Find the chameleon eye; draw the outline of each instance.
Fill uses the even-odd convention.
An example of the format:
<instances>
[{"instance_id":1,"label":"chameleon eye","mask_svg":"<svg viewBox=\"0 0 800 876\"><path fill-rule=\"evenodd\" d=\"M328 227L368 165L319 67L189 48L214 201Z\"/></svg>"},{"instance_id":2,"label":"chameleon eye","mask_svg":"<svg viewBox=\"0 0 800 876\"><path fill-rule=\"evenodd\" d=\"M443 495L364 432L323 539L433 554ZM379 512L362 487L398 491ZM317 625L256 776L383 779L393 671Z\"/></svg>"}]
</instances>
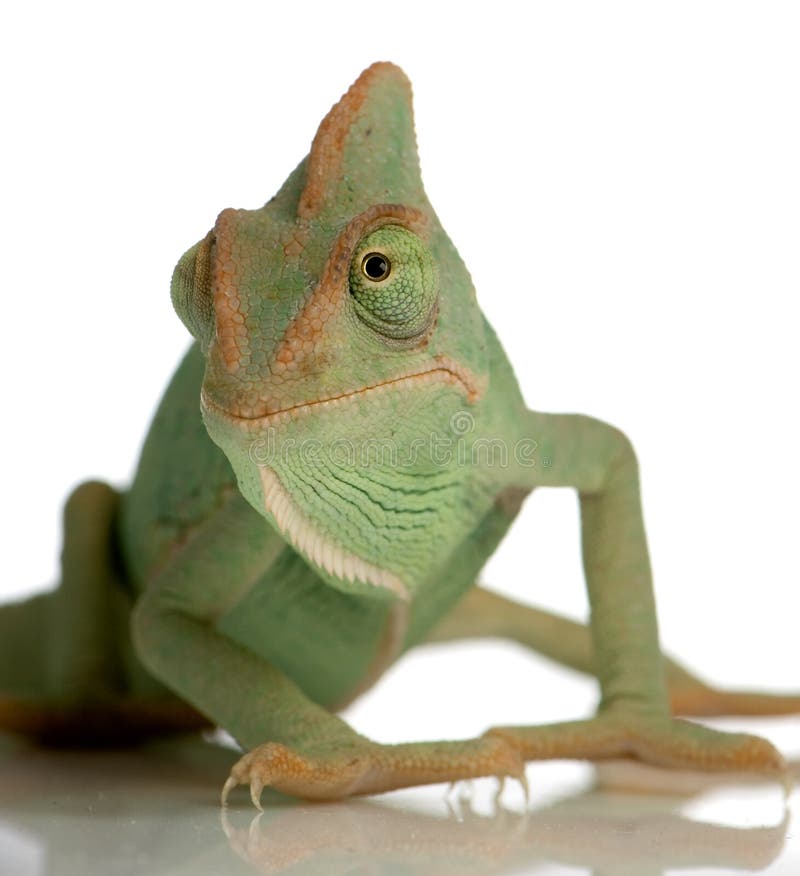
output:
<instances>
[{"instance_id":1,"label":"chameleon eye","mask_svg":"<svg viewBox=\"0 0 800 876\"><path fill-rule=\"evenodd\" d=\"M401 226L385 225L366 235L355 249L349 275L349 288L353 309L360 320L379 335L398 340L417 340L434 324L438 294L438 275L432 254L423 240L413 232Z\"/></svg>"},{"instance_id":2,"label":"chameleon eye","mask_svg":"<svg viewBox=\"0 0 800 876\"><path fill-rule=\"evenodd\" d=\"M171 287L172 302L178 314L191 333L200 342L202 349L208 349L214 330L213 307L213 293L211 283L211 275L214 256L215 239L213 229L205 238L185 253L174 270Z\"/></svg>"},{"instance_id":3,"label":"chameleon eye","mask_svg":"<svg viewBox=\"0 0 800 876\"><path fill-rule=\"evenodd\" d=\"M361 269L365 277L374 282L379 282L385 280L389 275L391 271L391 263L388 258L379 253L373 252L364 256L361 263Z\"/></svg>"}]
</instances>

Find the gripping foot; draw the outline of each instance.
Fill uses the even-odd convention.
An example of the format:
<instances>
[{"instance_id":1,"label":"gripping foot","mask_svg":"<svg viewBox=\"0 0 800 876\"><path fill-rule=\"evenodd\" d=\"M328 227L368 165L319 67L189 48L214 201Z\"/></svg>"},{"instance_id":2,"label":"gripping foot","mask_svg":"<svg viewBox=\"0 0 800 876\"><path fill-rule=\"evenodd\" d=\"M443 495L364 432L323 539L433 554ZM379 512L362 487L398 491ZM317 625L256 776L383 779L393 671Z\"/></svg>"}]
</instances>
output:
<instances>
[{"instance_id":1,"label":"gripping foot","mask_svg":"<svg viewBox=\"0 0 800 876\"><path fill-rule=\"evenodd\" d=\"M300 753L279 743L266 743L245 754L233 768L222 792L222 804L226 805L229 793L239 784L249 785L252 802L260 810L260 795L266 785L286 794L307 799L332 800L358 795L379 793L405 787L461 780L485 776L512 777L524 782L524 762L518 751L502 739L485 737L466 741L448 742L426 742L395 745L382 745L365 740L318 748Z\"/></svg>"}]
</instances>

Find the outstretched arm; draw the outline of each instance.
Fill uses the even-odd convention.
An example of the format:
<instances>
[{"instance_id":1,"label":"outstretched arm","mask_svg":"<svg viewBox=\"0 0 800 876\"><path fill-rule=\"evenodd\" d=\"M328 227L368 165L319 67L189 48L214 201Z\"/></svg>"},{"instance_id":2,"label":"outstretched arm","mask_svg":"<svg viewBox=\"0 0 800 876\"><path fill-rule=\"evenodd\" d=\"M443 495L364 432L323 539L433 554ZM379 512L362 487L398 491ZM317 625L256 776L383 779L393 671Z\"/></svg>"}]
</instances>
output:
<instances>
[{"instance_id":1,"label":"outstretched arm","mask_svg":"<svg viewBox=\"0 0 800 876\"><path fill-rule=\"evenodd\" d=\"M638 465L631 443L621 431L601 421L580 415L528 413L525 431L537 441L537 465L522 473L530 486L570 486L578 490L580 502L583 560L590 605L595 670L602 689L601 712L621 707L628 711L668 714L669 705L659 641L649 559L640 502Z\"/></svg>"},{"instance_id":2,"label":"outstretched arm","mask_svg":"<svg viewBox=\"0 0 800 876\"><path fill-rule=\"evenodd\" d=\"M571 486L578 490L580 502L584 568L590 605L593 666L601 686L601 702L596 719L551 727L495 727L487 735L499 736L517 747L526 759L562 756L590 758L631 755L658 765L709 769L752 769L776 773L786 767L780 755L767 741L741 734L725 734L671 718L663 661L659 644L649 560L640 504L638 467L631 444L621 431L600 421L580 415L553 415L527 412L523 433L537 442L538 464L511 473L518 485L529 489L539 486Z\"/></svg>"}]
</instances>

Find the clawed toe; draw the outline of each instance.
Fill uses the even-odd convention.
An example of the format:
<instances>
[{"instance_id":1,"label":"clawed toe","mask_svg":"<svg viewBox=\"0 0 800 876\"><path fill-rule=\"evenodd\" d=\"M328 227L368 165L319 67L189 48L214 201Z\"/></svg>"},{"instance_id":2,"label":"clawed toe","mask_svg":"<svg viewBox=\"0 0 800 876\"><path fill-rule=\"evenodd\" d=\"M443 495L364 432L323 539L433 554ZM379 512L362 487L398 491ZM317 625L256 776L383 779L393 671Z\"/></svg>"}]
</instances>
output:
<instances>
[{"instance_id":1,"label":"clawed toe","mask_svg":"<svg viewBox=\"0 0 800 876\"><path fill-rule=\"evenodd\" d=\"M269 781L269 767L274 755L274 744L268 743L244 755L233 767L229 776L222 789L221 801L223 806L227 806L229 794L236 786L249 784L250 797L257 810L264 811L259 800L265 783Z\"/></svg>"},{"instance_id":2,"label":"clawed toe","mask_svg":"<svg viewBox=\"0 0 800 876\"><path fill-rule=\"evenodd\" d=\"M283 793L309 800L335 800L357 793L358 781L370 766L372 749L369 743L347 745L301 754L279 743L269 742L250 750L235 764L222 790L222 804L226 805L230 793L237 785L249 785L250 796L254 806L261 810L260 798L264 788L269 787Z\"/></svg>"},{"instance_id":3,"label":"clawed toe","mask_svg":"<svg viewBox=\"0 0 800 876\"><path fill-rule=\"evenodd\" d=\"M229 776L224 785L221 794L221 804L223 808L227 807L229 794L240 782L232 775Z\"/></svg>"}]
</instances>

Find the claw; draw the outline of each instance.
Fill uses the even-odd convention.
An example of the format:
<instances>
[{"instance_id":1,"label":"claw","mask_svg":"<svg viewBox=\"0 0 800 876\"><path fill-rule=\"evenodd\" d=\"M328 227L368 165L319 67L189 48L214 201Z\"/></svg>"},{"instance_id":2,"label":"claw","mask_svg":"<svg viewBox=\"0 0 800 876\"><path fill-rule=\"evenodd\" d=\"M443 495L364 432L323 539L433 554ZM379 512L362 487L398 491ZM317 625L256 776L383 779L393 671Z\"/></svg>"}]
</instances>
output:
<instances>
[{"instance_id":1,"label":"claw","mask_svg":"<svg viewBox=\"0 0 800 876\"><path fill-rule=\"evenodd\" d=\"M250 788L250 794L251 800L256 808L261 812L263 812L263 808L260 802L260 798L264 785L260 778L256 777L251 779Z\"/></svg>"},{"instance_id":2,"label":"claw","mask_svg":"<svg viewBox=\"0 0 800 876\"><path fill-rule=\"evenodd\" d=\"M444 793L444 800L449 810L453 810L453 803L456 799L456 793L458 785L458 781L454 780L449 782Z\"/></svg>"},{"instance_id":3,"label":"claw","mask_svg":"<svg viewBox=\"0 0 800 876\"><path fill-rule=\"evenodd\" d=\"M781 774L780 778L780 782L783 792L784 804L787 804L790 796L794 788L794 782L791 774L788 769L784 769Z\"/></svg>"},{"instance_id":4,"label":"claw","mask_svg":"<svg viewBox=\"0 0 800 876\"><path fill-rule=\"evenodd\" d=\"M522 788L524 797L524 801L527 808L530 801L530 797L529 786L526 774L524 770L520 775L516 777Z\"/></svg>"},{"instance_id":5,"label":"claw","mask_svg":"<svg viewBox=\"0 0 800 876\"><path fill-rule=\"evenodd\" d=\"M510 779L519 782L523 792L524 800L526 807L530 801L529 787L525 770L517 775L499 775L495 776L499 785L494 795L495 806L500 803L501 797L505 789L507 780Z\"/></svg>"},{"instance_id":6,"label":"claw","mask_svg":"<svg viewBox=\"0 0 800 876\"><path fill-rule=\"evenodd\" d=\"M228 804L228 797L231 790L239 784L238 780L232 775L230 775L224 785L221 794L221 804L223 808L226 808Z\"/></svg>"}]
</instances>

